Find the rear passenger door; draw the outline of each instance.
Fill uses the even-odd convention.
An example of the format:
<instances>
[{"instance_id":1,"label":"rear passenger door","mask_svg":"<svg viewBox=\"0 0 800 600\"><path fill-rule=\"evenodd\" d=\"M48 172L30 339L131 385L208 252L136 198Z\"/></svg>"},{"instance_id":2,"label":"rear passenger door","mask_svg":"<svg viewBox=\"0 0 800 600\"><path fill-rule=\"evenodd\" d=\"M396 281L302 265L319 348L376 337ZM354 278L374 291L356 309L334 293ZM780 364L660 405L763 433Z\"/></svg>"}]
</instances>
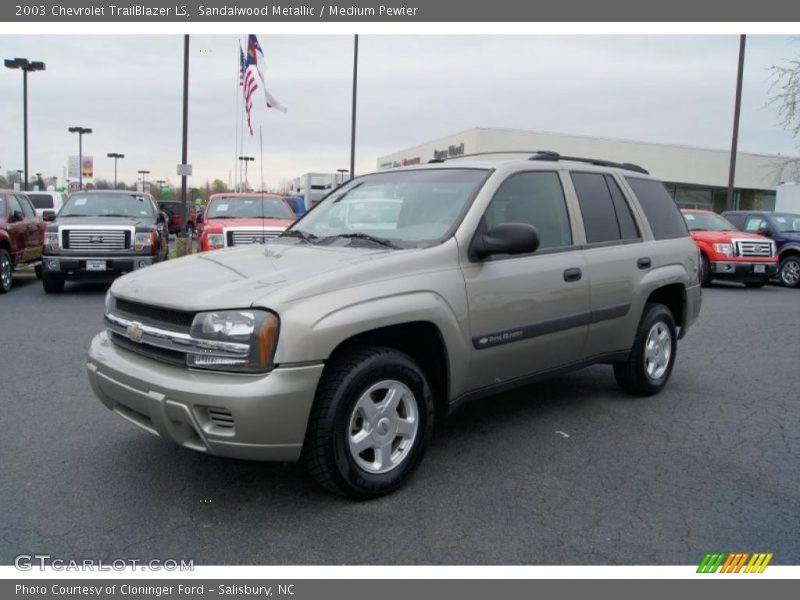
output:
<instances>
[{"instance_id":1,"label":"rear passenger door","mask_svg":"<svg viewBox=\"0 0 800 600\"><path fill-rule=\"evenodd\" d=\"M36 215L35 210L29 200L25 195L17 195L17 198L22 208L24 219L26 235L26 260L31 261L42 256L43 238L44 224Z\"/></svg>"},{"instance_id":2,"label":"rear passenger door","mask_svg":"<svg viewBox=\"0 0 800 600\"><path fill-rule=\"evenodd\" d=\"M640 227L615 177L608 173L572 171L570 176L580 208L586 239L584 254L591 298L591 320L583 356L588 358L630 348L638 317L631 309L634 302L634 294L642 277L651 266L651 260L646 251Z\"/></svg>"},{"instance_id":3,"label":"rear passenger door","mask_svg":"<svg viewBox=\"0 0 800 600\"><path fill-rule=\"evenodd\" d=\"M539 233L540 247L535 253L523 255L495 255L480 261L468 260L462 264L469 307L472 348L472 366L468 388L475 389L502 383L534 373L548 370L580 359L588 327L589 298L582 254L574 241L571 220L559 173L554 171L531 171L512 174L500 185L485 212L475 235L479 235L501 223L525 223L533 225Z\"/></svg>"}]
</instances>

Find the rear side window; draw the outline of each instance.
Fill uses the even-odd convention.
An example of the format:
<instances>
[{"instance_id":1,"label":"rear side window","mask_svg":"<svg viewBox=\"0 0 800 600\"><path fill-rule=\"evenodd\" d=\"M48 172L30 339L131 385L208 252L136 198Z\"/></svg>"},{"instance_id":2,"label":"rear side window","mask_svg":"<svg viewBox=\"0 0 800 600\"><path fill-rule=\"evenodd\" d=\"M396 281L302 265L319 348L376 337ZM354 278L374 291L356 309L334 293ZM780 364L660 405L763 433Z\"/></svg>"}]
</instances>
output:
<instances>
[{"instance_id":1,"label":"rear side window","mask_svg":"<svg viewBox=\"0 0 800 600\"><path fill-rule=\"evenodd\" d=\"M43 194L29 193L28 197L31 201L33 205L37 209L53 209L54 207L53 197L48 194Z\"/></svg>"},{"instance_id":2,"label":"rear side window","mask_svg":"<svg viewBox=\"0 0 800 600\"><path fill-rule=\"evenodd\" d=\"M752 215L748 216L745 224L744 231L751 232L755 233L762 227L766 225L765 221L761 215Z\"/></svg>"},{"instance_id":3,"label":"rear side window","mask_svg":"<svg viewBox=\"0 0 800 600\"><path fill-rule=\"evenodd\" d=\"M630 177L625 178L633 190L648 220L655 239L667 239L687 236L688 232L686 224L680 213L676 204L667 191L663 183L653 180Z\"/></svg>"},{"instance_id":4,"label":"rear side window","mask_svg":"<svg viewBox=\"0 0 800 600\"><path fill-rule=\"evenodd\" d=\"M19 196L17 197L22 208L23 214L27 217L35 217L35 212L33 208L30 203L25 196Z\"/></svg>"},{"instance_id":5,"label":"rear side window","mask_svg":"<svg viewBox=\"0 0 800 600\"><path fill-rule=\"evenodd\" d=\"M627 203L613 177L599 173L588 173L572 172L571 176L576 190L586 233L587 243L602 243L626 240L634 240L640 238L639 233Z\"/></svg>"}]
</instances>

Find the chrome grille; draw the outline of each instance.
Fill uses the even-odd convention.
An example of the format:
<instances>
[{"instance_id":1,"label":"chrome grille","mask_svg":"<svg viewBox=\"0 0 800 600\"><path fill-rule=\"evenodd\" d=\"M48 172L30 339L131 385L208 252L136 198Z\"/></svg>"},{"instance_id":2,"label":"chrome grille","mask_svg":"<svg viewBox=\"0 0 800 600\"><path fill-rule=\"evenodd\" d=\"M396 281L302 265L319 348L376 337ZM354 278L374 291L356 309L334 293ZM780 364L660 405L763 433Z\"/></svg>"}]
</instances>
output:
<instances>
[{"instance_id":1,"label":"chrome grille","mask_svg":"<svg viewBox=\"0 0 800 600\"><path fill-rule=\"evenodd\" d=\"M738 240L735 242L737 255L743 257L773 257L773 244L767 241L749 240Z\"/></svg>"},{"instance_id":2,"label":"chrome grille","mask_svg":"<svg viewBox=\"0 0 800 600\"><path fill-rule=\"evenodd\" d=\"M106 251L125 250L129 248L130 244L130 231L122 229L64 229L62 232L62 245L65 249L83 251Z\"/></svg>"},{"instance_id":3,"label":"chrome grille","mask_svg":"<svg viewBox=\"0 0 800 600\"><path fill-rule=\"evenodd\" d=\"M237 246L253 244L263 244L266 240L274 238L281 234L284 229L258 229L248 230L235 229L227 231L227 246Z\"/></svg>"}]
</instances>

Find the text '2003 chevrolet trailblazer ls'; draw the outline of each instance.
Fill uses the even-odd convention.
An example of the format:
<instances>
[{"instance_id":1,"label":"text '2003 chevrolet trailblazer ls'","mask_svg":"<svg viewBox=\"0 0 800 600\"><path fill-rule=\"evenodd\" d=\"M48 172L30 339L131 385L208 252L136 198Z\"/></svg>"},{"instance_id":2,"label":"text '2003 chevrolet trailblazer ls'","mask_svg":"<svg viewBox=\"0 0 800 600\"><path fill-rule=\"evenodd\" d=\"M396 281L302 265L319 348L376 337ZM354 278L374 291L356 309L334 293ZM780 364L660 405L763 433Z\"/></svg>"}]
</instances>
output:
<instances>
[{"instance_id":1,"label":"text '2003 chevrolet trailblazer ls'","mask_svg":"<svg viewBox=\"0 0 800 600\"><path fill-rule=\"evenodd\" d=\"M566 157L548 151L516 160L461 159L361 176L339 188L277 238L255 245L196 255L131 273L117 280L108 293L105 317L106 330L95 337L89 350L88 371L93 390L107 407L141 428L191 449L224 457L305 462L316 479L329 490L354 497L373 497L397 489L420 463L437 420L458 404L531 382L540 377L596 363L609 363L621 388L639 396L657 393L666 385L675 362L677 342L695 320L700 308L699 255L676 206L661 183L635 165Z\"/></svg>"}]
</instances>

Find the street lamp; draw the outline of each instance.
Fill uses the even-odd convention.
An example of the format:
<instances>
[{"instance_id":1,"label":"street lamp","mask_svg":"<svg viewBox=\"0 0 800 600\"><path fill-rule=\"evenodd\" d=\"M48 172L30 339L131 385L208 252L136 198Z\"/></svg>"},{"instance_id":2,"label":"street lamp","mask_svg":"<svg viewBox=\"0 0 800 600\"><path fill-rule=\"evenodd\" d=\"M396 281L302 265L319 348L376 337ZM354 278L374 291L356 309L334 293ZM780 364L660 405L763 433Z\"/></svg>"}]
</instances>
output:
<instances>
[{"instance_id":1,"label":"street lamp","mask_svg":"<svg viewBox=\"0 0 800 600\"><path fill-rule=\"evenodd\" d=\"M30 61L24 58L16 58L12 59L5 59L4 63L7 68L12 69L21 69L23 73L23 126L24 148L24 162L25 184L24 190L27 191L28 185L28 154L27 97L27 76L29 72L40 71L45 70L45 63L38 61Z\"/></svg>"},{"instance_id":2,"label":"street lamp","mask_svg":"<svg viewBox=\"0 0 800 600\"><path fill-rule=\"evenodd\" d=\"M25 172L22 170L17 170L16 172L18 177L18 181L21 185L22 179L22 174Z\"/></svg>"},{"instance_id":3,"label":"street lamp","mask_svg":"<svg viewBox=\"0 0 800 600\"><path fill-rule=\"evenodd\" d=\"M150 173L150 171L148 170L140 170L137 172L141 175L142 191L144 193L145 175L146 175Z\"/></svg>"},{"instance_id":4,"label":"street lamp","mask_svg":"<svg viewBox=\"0 0 800 600\"><path fill-rule=\"evenodd\" d=\"M79 163L78 167L79 177L79 186L80 190L83 190L82 179L82 136L85 134L91 134L93 129L77 126L73 127L69 127L68 131L72 133L78 133L79 139Z\"/></svg>"},{"instance_id":5,"label":"street lamp","mask_svg":"<svg viewBox=\"0 0 800 600\"><path fill-rule=\"evenodd\" d=\"M107 157L114 159L114 189L117 190L117 160L125 157L125 154L115 153L107 153Z\"/></svg>"},{"instance_id":6,"label":"street lamp","mask_svg":"<svg viewBox=\"0 0 800 600\"><path fill-rule=\"evenodd\" d=\"M343 183L344 181L344 173L350 172L349 171L349 169L345 169L339 168L341 169L337 169L337 172L341 174L341 181L338 183Z\"/></svg>"},{"instance_id":7,"label":"street lamp","mask_svg":"<svg viewBox=\"0 0 800 600\"><path fill-rule=\"evenodd\" d=\"M251 156L239 156L238 158L240 161L244 161L245 173L245 191L249 191L248 176L247 178L248 162L256 160Z\"/></svg>"}]
</instances>

